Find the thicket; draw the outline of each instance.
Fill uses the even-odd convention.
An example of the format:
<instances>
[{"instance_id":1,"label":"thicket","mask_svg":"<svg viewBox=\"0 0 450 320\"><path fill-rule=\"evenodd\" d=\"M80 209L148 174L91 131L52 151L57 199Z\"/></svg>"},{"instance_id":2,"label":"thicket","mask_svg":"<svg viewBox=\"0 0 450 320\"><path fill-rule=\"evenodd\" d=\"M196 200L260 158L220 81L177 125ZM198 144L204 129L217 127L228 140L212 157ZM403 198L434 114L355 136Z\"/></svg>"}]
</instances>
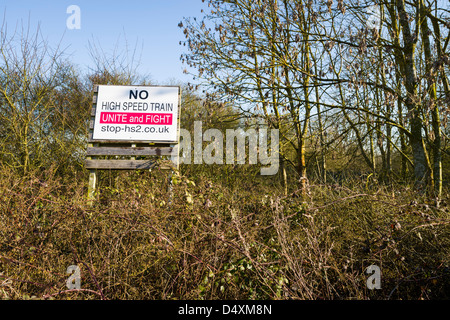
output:
<instances>
[{"instance_id":1,"label":"thicket","mask_svg":"<svg viewBox=\"0 0 450 320\"><path fill-rule=\"evenodd\" d=\"M90 207L86 200L87 174L81 171L75 176L58 176L53 168L37 173L19 174L9 169L2 168L0 183L0 297L6 299L326 299L450 299L450 253L449 202L448 189L439 209L429 199L402 185L382 186L370 180L351 179L342 184L310 184L306 203L294 190L284 197L277 179L258 176L258 172L245 167L233 168L227 165L209 169L181 168L186 173L173 176L171 189L165 172L102 172L97 201ZM66 269L71 265L79 265L81 272L81 291L71 291L66 288ZM382 269L381 290L368 290L366 267L376 265Z\"/></svg>"}]
</instances>

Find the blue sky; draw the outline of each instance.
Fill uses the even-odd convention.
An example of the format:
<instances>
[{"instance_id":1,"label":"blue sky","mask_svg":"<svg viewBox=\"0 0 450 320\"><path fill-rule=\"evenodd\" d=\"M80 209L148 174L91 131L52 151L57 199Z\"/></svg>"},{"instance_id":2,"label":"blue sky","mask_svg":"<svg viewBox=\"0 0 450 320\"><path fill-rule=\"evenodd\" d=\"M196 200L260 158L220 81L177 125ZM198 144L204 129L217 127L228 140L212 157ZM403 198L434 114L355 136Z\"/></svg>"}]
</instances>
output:
<instances>
[{"instance_id":1,"label":"blue sky","mask_svg":"<svg viewBox=\"0 0 450 320\"><path fill-rule=\"evenodd\" d=\"M39 22L42 34L48 41L51 46L56 46L61 40L61 45L70 56L70 60L77 64L82 68L93 67L92 60L89 55L89 42L93 43L108 54L112 54L115 46L119 52L124 52L127 41L130 50L136 48L141 55L139 74L149 74L152 81L156 84L166 84L173 80L187 82L192 80L190 76L184 75L182 71L184 67L179 58L184 49L179 43L184 37L182 31L177 25L184 17L201 16L201 9L207 6L200 0L133 0L117 1L95 0L73 0L69 1L53 0L0 0L0 20L2 24L6 18L8 34L13 31L16 26L27 25L30 20L31 30L35 30ZM67 29L66 22L70 16L66 9L71 5L77 5L81 11L81 29Z\"/></svg>"}]
</instances>

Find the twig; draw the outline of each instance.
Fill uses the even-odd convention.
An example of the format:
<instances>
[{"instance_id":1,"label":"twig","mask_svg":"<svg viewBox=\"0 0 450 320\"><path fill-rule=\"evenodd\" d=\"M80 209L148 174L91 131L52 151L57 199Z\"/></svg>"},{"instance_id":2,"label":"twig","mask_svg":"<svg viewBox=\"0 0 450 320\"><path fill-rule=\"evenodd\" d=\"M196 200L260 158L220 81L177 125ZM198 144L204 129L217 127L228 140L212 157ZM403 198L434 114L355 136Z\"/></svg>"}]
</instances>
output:
<instances>
[{"instance_id":1,"label":"twig","mask_svg":"<svg viewBox=\"0 0 450 320\"><path fill-rule=\"evenodd\" d=\"M443 222L433 223L425 224L417 226L406 232L400 239L401 240L409 234L415 230L420 228L431 227L441 225L445 225L450 223L450 221L441 221Z\"/></svg>"},{"instance_id":2,"label":"twig","mask_svg":"<svg viewBox=\"0 0 450 320\"><path fill-rule=\"evenodd\" d=\"M46 299L62 294L73 292L86 292L93 293L100 296L102 299L103 301L104 299L103 293L88 289L68 289L70 290L66 290L55 293L42 296L42 299Z\"/></svg>"}]
</instances>

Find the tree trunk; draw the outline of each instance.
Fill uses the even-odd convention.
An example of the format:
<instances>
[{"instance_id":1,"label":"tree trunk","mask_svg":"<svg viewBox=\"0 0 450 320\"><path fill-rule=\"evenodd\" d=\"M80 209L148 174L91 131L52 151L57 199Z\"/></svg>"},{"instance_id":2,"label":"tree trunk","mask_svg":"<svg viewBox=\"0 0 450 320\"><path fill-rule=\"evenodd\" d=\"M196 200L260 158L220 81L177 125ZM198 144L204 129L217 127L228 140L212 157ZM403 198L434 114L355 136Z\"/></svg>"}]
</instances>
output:
<instances>
[{"instance_id":1,"label":"tree trunk","mask_svg":"<svg viewBox=\"0 0 450 320\"><path fill-rule=\"evenodd\" d=\"M401 26L403 36L404 44L403 52L404 56L404 75L405 87L407 92L406 105L410 116L411 126L410 144L412 149L412 153L414 166L414 175L417 188L423 191L426 187L428 176L427 167L427 163L424 145L422 133L422 121L420 117L420 102L417 93L417 83L416 70L414 60L414 54L417 38L416 34L413 35L410 29L410 25L407 13L406 13L404 0L397 0L396 2L399 15L399 22Z\"/></svg>"},{"instance_id":2,"label":"tree trunk","mask_svg":"<svg viewBox=\"0 0 450 320\"><path fill-rule=\"evenodd\" d=\"M420 0L420 14L422 22L422 42L424 50L426 69L428 89L432 117L432 125L434 140L432 144L433 154L433 179L435 196L439 198L442 193L442 165L441 142L441 126L440 121L439 106L437 105L436 80L432 70L432 62L431 47L429 37L430 32L427 21L427 7L424 5L423 0ZM436 41L440 41L440 39L436 39Z\"/></svg>"}]
</instances>

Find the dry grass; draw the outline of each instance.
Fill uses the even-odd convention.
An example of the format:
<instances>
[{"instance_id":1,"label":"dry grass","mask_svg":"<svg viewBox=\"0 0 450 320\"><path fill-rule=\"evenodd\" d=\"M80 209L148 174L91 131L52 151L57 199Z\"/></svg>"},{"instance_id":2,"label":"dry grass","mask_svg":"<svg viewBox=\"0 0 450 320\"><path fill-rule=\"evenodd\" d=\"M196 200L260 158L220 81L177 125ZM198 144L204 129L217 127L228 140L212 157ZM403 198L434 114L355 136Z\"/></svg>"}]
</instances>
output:
<instances>
[{"instance_id":1,"label":"dry grass","mask_svg":"<svg viewBox=\"0 0 450 320\"><path fill-rule=\"evenodd\" d=\"M270 183L262 183L247 170L232 172L226 168L211 175L191 172L176 177L170 194L166 173L140 172L102 173L100 193L94 206L88 206L85 199L87 180L86 174L61 179L52 169L24 177L2 168L0 182L0 297L6 299L238 299L450 299L450 254L449 199L447 194L438 209L424 196L420 197L406 187L369 186L356 180L346 185L311 185L307 202L293 194L286 197L277 194L278 188ZM382 289L367 290L365 269L374 263L382 269ZM66 268L76 263L81 269L81 290L68 290Z\"/></svg>"}]
</instances>

